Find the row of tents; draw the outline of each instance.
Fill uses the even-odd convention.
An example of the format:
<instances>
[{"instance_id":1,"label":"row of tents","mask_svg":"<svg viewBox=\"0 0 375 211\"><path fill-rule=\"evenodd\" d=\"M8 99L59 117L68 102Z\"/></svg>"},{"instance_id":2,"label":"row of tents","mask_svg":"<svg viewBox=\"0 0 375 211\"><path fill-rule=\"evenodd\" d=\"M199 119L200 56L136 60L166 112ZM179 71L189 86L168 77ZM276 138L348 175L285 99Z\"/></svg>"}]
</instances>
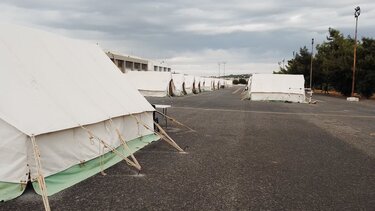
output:
<instances>
[{"instance_id":1,"label":"row of tents","mask_svg":"<svg viewBox=\"0 0 375 211\"><path fill-rule=\"evenodd\" d=\"M221 88L232 86L232 81L227 79L204 77L190 75L178 74L167 72L141 71L130 71L124 74L124 75L140 92L143 96L161 97L170 96L181 96L189 94L197 94L206 91L210 91L217 90Z\"/></svg>"},{"instance_id":2,"label":"row of tents","mask_svg":"<svg viewBox=\"0 0 375 211\"><path fill-rule=\"evenodd\" d=\"M17 197L23 193L27 184L31 183L36 192L42 195L45 208L49 209L48 196L63 190L100 172L119 162L123 161L140 171L141 166L133 154L152 142L162 139L169 143L179 151L183 151L161 128L155 132L154 127L158 126L154 121L153 116L154 108L118 69L98 45L68 38L39 30L6 24L0 24L0 144L0 201L6 201Z\"/></svg>"}]
</instances>

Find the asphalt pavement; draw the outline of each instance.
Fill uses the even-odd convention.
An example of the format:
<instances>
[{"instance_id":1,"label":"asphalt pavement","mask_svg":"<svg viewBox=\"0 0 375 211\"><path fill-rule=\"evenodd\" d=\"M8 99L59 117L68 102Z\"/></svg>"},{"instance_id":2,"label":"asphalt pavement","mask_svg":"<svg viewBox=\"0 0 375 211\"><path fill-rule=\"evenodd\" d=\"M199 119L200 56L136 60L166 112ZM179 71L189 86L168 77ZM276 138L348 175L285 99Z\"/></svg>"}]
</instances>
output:
<instances>
[{"instance_id":1,"label":"asphalt pavement","mask_svg":"<svg viewBox=\"0 0 375 211\"><path fill-rule=\"evenodd\" d=\"M179 153L163 141L153 143L135 154L143 169L142 174L138 175L124 163L120 163L106 170L107 176L99 174L48 198L53 210L375 210L375 101L348 102L344 99L327 96L316 95L317 104L307 104L272 102L254 102L241 99L241 86L211 92L207 92L183 97L147 98L152 103L173 105L167 113L197 131L192 132L169 122L167 130L172 138L189 153L185 154ZM43 210L42 198L29 189L25 194L11 201L0 204L0 210Z\"/></svg>"}]
</instances>

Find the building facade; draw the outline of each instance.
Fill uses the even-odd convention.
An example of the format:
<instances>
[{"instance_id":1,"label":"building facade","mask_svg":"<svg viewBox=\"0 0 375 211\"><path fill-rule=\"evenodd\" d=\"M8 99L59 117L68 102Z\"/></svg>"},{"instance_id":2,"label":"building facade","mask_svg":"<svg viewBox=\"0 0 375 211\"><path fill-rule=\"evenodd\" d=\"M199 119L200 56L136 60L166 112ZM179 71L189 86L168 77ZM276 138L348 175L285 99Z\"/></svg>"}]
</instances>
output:
<instances>
[{"instance_id":1,"label":"building facade","mask_svg":"<svg viewBox=\"0 0 375 211\"><path fill-rule=\"evenodd\" d=\"M167 72L171 72L171 67L164 62L165 61L159 62L157 62L137 57L134 56L124 55L119 54L108 51L109 52L106 52L107 55L112 61L120 70L121 72L125 73L129 71L152 71Z\"/></svg>"}]
</instances>

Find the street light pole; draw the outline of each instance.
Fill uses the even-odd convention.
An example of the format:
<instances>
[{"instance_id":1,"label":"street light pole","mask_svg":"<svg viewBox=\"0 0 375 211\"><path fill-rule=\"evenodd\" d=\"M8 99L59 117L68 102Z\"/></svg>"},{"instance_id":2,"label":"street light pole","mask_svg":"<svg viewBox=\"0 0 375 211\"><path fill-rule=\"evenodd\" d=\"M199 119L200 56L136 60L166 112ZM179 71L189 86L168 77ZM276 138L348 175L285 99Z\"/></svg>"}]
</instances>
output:
<instances>
[{"instance_id":1,"label":"street light pole","mask_svg":"<svg viewBox=\"0 0 375 211\"><path fill-rule=\"evenodd\" d=\"M358 5L355 9L355 11L354 16L356 20L355 31L355 38L354 49L354 53L353 57L354 57L353 65L353 69L352 84L352 89L351 96L354 97L355 81L356 62L356 57L357 41L357 30L358 22L358 18L360 14L360 8Z\"/></svg>"},{"instance_id":2,"label":"street light pole","mask_svg":"<svg viewBox=\"0 0 375 211\"><path fill-rule=\"evenodd\" d=\"M226 62L223 62L224 67L223 71L223 75L225 78L225 68Z\"/></svg>"},{"instance_id":3,"label":"street light pole","mask_svg":"<svg viewBox=\"0 0 375 211\"><path fill-rule=\"evenodd\" d=\"M314 42L314 38L312 38L312 42L311 45L312 43L311 53L311 57L310 72L310 88L312 91L312 78L313 64L313 50Z\"/></svg>"},{"instance_id":4,"label":"street light pole","mask_svg":"<svg viewBox=\"0 0 375 211\"><path fill-rule=\"evenodd\" d=\"M218 64L219 76L220 78L220 61Z\"/></svg>"}]
</instances>

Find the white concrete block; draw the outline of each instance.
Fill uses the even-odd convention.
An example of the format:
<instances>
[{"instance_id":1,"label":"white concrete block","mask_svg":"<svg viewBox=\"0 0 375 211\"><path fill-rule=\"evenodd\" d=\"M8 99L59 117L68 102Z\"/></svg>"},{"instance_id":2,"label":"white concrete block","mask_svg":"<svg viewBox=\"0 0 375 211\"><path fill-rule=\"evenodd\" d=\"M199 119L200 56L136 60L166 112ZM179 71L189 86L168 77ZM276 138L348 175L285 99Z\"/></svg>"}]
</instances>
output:
<instances>
[{"instance_id":1,"label":"white concrete block","mask_svg":"<svg viewBox=\"0 0 375 211\"><path fill-rule=\"evenodd\" d=\"M360 101L359 100L359 98L355 97L347 97L347 101L356 102Z\"/></svg>"}]
</instances>

